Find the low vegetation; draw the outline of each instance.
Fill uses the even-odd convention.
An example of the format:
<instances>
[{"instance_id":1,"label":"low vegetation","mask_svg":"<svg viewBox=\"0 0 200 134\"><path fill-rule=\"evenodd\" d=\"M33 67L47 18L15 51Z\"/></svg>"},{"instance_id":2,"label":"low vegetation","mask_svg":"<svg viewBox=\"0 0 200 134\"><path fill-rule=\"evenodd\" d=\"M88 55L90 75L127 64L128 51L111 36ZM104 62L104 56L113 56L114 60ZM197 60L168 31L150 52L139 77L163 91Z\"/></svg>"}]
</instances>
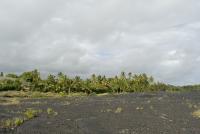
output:
<instances>
[{"instance_id":1,"label":"low vegetation","mask_svg":"<svg viewBox=\"0 0 200 134\"><path fill-rule=\"evenodd\" d=\"M27 120L29 120L33 118L38 116L39 113L41 113L41 110L37 110L30 108L28 108L24 113L26 121Z\"/></svg>"},{"instance_id":2,"label":"low vegetation","mask_svg":"<svg viewBox=\"0 0 200 134\"><path fill-rule=\"evenodd\" d=\"M2 121L2 127L7 128L13 128L21 125L22 123L23 125L24 119L17 117L18 118L8 119L4 121Z\"/></svg>"},{"instance_id":3,"label":"low vegetation","mask_svg":"<svg viewBox=\"0 0 200 134\"><path fill-rule=\"evenodd\" d=\"M196 118L199 118L200 120L200 109L195 111L191 114Z\"/></svg>"},{"instance_id":4,"label":"low vegetation","mask_svg":"<svg viewBox=\"0 0 200 134\"><path fill-rule=\"evenodd\" d=\"M0 105L16 105L20 104L20 99L18 98L11 98L3 97L1 98L0 96Z\"/></svg>"},{"instance_id":5,"label":"low vegetation","mask_svg":"<svg viewBox=\"0 0 200 134\"><path fill-rule=\"evenodd\" d=\"M20 75L12 74L3 75L3 72L0 78L0 91L22 91L33 92L34 90L35 95L31 95L36 97L41 97L45 95L40 93L59 93L59 96L66 96L72 94L92 94L115 93L133 92L156 91L160 91L158 90L167 91L181 91L189 89L192 90L200 89L200 85L188 86L178 87L180 86L174 86L158 82L155 82L153 77L145 74L136 74L121 72L121 74L117 76L113 77L109 77L98 75L93 74L90 78L82 79L78 76L73 78L66 75L60 72L58 75L54 75L50 74L46 79L42 79L38 70L33 70L35 71L25 72ZM24 93L24 96L31 96L29 95Z\"/></svg>"},{"instance_id":6,"label":"low vegetation","mask_svg":"<svg viewBox=\"0 0 200 134\"><path fill-rule=\"evenodd\" d=\"M22 112L17 112L21 115L18 115L21 117L16 117L9 119L1 120L0 123L0 128L9 128L9 129L11 128L12 129L23 124L23 123L39 116L39 114L43 112L43 111L39 109L27 108L26 110ZM59 114L51 108L49 108L45 111L47 111L48 116L55 116Z\"/></svg>"},{"instance_id":7,"label":"low vegetation","mask_svg":"<svg viewBox=\"0 0 200 134\"><path fill-rule=\"evenodd\" d=\"M29 120L38 116L38 115L41 111L42 110L37 110L30 108L28 109L27 109L23 112L19 112L22 114L21 117L17 117L10 119L2 120L0 126L0 127L7 128L14 128L23 124L24 122Z\"/></svg>"},{"instance_id":8,"label":"low vegetation","mask_svg":"<svg viewBox=\"0 0 200 134\"><path fill-rule=\"evenodd\" d=\"M48 108L47 110L47 114L50 115L56 116L58 113L51 108Z\"/></svg>"},{"instance_id":9,"label":"low vegetation","mask_svg":"<svg viewBox=\"0 0 200 134\"><path fill-rule=\"evenodd\" d=\"M116 114L121 113L123 109L120 107L118 107L115 111Z\"/></svg>"}]
</instances>

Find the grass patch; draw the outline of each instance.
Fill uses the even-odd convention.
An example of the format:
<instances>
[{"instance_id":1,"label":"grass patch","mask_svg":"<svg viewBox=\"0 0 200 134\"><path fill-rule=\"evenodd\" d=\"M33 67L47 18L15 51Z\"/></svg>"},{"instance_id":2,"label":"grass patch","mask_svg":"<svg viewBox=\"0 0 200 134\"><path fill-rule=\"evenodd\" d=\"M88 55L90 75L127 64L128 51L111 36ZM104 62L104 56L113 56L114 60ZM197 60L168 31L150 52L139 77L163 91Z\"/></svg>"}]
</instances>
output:
<instances>
[{"instance_id":1,"label":"grass patch","mask_svg":"<svg viewBox=\"0 0 200 134\"><path fill-rule=\"evenodd\" d=\"M200 118L200 109L196 111L195 111L192 113L193 117L198 118Z\"/></svg>"},{"instance_id":2,"label":"grass patch","mask_svg":"<svg viewBox=\"0 0 200 134\"><path fill-rule=\"evenodd\" d=\"M136 107L136 110L143 110L145 108L141 107Z\"/></svg>"},{"instance_id":3,"label":"grass patch","mask_svg":"<svg viewBox=\"0 0 200 134\"><path fill-rule=\"evenodd\" d=\"M16 105L20 104L20 99L18 98L2 98L4 97L0 98L0 105Z\"/></svg>"},{"instance_id":4,"label":"grass patch","mask_svg":"<svg viewBox=\"0 0 200 134\"><path fill-rule=\"evenodd\" d=\"M83 96L87 96L87 94L85 93L79 92L81 93L71 93L66 95L65 97L76 97Z\"/></svg>"},{"instance_id":5,"label":"grass patch","mask_svg":"<svg viewBox=\"0 0 200 134\"><path fill-rule=\"evenodd\" d=\"M28 92L22 91L4 91L0 92L0 97L7 98L44 98L48 97L46 98L51 97L55 98L66 97L74 97L83 96L87 96L87 94L85 93L72 93L68 94L64 92L57 93L49 92L43 93L45 92L31 91L26 91Z\"/></svg>"},{"instance_id":6,"label":"grass patch","mask_svg":"<svg viewBox=\"0 0 200 134\"><path fill-rule=\"evenodd\" d=\"M0 92L0 97L15 98L34 98L49 97L56 97L60 96L59 94L47 92L48 93L39 92L35 91L35 92L30 91L24 92L26 91L2 91L4 92Z\"/></svg>"},{"instance_id":7,"label":"grass patch","mask_svg":"<svg viewBox=\"0 0 200 134\"><path fill-rule=\"evenodd\" d=\"M29 120L38 116L39 113L41 113L41 110L37 110L30 108L28 108L24 113L26 120Z\"/></svg>"},{"instance_id":8,"label":"grass patch","mask_svg":"<svg viewBox=\"0 0 200 134\"><path fill-rule=\"evenodd\" d=\"M96 95L101 97L102 96L107 96L112 94L110 93L101 93L103 94L98 94Z\"/></svg>"},{"instance_id":9,"label":"grass patch","mask_svg":"<svg viewBox=\"0 0 200 134\"><path fill-rule=\"evenodd\" d=\"M1 92L0 93L0 97L6 97L11 98L18 97L23 98L24 97L28 97L28 92L20 91L3 91Z\"/></svg>"},{"instance_id":10,"label":"grass patch","mask_svg":"<svg viewBox=\"0 0 200 134\"><path fill-rule=\"evenodd\" d=\"M21 126L19 125L23 124L24 120L20 118L15 118L14 123L16 126Z\"/></svg>"},{"instance_id":11,"label":"grass patch","mask_svg":"<svg viewBox=\"0 0 200 134\"><path fill-rule=\"evenodd\" d=\"M48 115L52 115L55 116L59 114L51 108L49 108L48 107L47 112Z\"/></svg>"},{"instance_id":12,"label":"grass patch","mask_svg":"<svg viewBox=\"0 0 200 134\"><path fill-rule=\"evenodd\" d=\"M111 112L117 114L121 113L123 110L121 107L116 107L118 108L111 110L113 109L108 109L102 110L99 112L106 113L107 113Z\"/></svg>"},{"instance_id":13,"label":"grass patch","mask_svg":"<svg viewBox=\"0 0 200 134\"><path fill-rule=\"evenodd\" d=\"M9 119L1 120L0 123L0 128L5 128L14 129L16 127L21 125L25 122L34 118L38 117L40 113L44 112L41 110L31 108L28 108L24 111L22 112L18 111L13 113L17 113L21 114L19 116L21 117L17 117ZM55 116L59 114L51 108L48 108L46 111L48 115Z\"/></svg>"},{"instance_id":14,"label":"grass patch","mask_svg":"<svg viewBox=\"0 0 200 134\"><path fill-rule=\"evenodd\" d=\"M63 106L67 106L71 104L69 101L65 101L61 103Z\"/></svg>"},{"instance_id":15,"label":"grass patch","mask_svg":"<svg viewBox=\"0 0 200 134\"><path fill-rule=\"evenodd\" d=\"M20 97L20 99L29 98L53 98L70 97L83 97L88 96L88 94L84 93L85 92L81 92L73 93L73 92L69 94L65 92L54 93L52 92L47 92L31 91L1 91L0 94L0 100L2 96L2 98L15 98L19 99ZM97 94L93 92L94 93L89 94L90 97L91 96L99 96L97 97L105 96L109 96L109 95L113 96L124 95L129 93L127 92L115 93L101 93ZM1 104L1 99L0 102Z\"/></svg>"},{"instance_id":16,"label":"grass patch","mask_svg":"<svg viewBox=\"0 0 200 134\"><path fill-rule=\"evenodd\" d=\"M33 102L31 102L32 105L36 105L45 104L45 102L37 101Z\"/></svg>"},{"instance_id":17,"label":"grass patch","mask_svg":"<svg viewBox=\"0 0 200 134\"><path fill-rule=\"evenodd\" d=\"M0 126L4 128L13 128L17 127L21 125L26 121L38 116L38 110L29 109L24 112L25 118L20 117L16 117L12 119L8 119L1 121L1 125Z\"/></svg>"},{"instance_id":18,"label":"grass patch","mask_svg":"<svg viewBox=\"0 0 200 134\"><path fill-rule=\"evenodd\" d=\"M2 127L5 128L13 128L19 126L24 123L24 119L22 118L16 117L18 118L8 119L1 122L2 123Z\"/></svg>"},{"instance_id":19,"label":"grass patch","mask_svg":"<svg viewBox=\"0 0 200 134\"><path fill-rule=\"evenodd\" d=\"M117 114L122 112L123 109L120 107L119 107L113 112Z\"/></svg>"},{"instance_id":20,"label":"grass patch","mask_svg":"<svg viewBox=\"0 0 200 134\"><path fill-rule=\"evenodd\" d=\"M102 110L99 112L105 113L112 112L112 109L108 109L104 110Z\"/></svg>"}]
</instances>

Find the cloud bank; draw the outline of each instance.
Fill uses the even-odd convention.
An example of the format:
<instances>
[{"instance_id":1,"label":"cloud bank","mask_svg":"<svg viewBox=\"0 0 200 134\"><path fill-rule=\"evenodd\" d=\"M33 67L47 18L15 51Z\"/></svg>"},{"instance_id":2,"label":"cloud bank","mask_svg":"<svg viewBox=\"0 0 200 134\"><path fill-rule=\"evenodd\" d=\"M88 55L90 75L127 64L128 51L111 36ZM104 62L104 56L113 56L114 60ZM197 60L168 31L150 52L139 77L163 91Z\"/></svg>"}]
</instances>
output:
<instances>
[{"instance_id":1,"label":"cloud bank","mask_svg":"<svg viewBox=\"0 0 200 134\"><path fill-rule=\"evenodd\" d=\"M21 72L34 69L38 69L43 73L52 73L61 71L71 75L76 75L87 76L93 73L104 74L111 76L122 71L137 73L143 72L154 76L157 80L173 84L185 84L200 83L200 54L199 56L200 48L200 18L199 14L200 10L200 0L169 0L165 1L155 0L86 0L59 0L55 1L47 0L0 0L0 71L9 72Z\"/></svg>"}]
</instances>

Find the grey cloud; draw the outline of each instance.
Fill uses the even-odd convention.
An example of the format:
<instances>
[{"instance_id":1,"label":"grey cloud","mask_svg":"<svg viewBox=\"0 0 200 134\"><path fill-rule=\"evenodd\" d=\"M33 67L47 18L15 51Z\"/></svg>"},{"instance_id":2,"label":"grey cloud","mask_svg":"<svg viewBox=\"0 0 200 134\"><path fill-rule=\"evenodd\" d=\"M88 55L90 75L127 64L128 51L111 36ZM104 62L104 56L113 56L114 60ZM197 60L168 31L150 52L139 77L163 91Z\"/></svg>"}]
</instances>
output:
<instances>
[{"instance_id":1,"label":"grey cloud","mask_svg":"<svg viewBox=\"0 0 200 134\"><path fill-rule=\"evenodd\" d=\"M83 1L79 0L59 0L55 1L45 0L41 1L37 0L21 0L17 1L11 0L1 0L0 5L0 70L6 72L20 72L30 70L35 68L39 69L44 73L55 72L62 71L71 75L77 74L85 77L92 73L111 75L117 74L121 71L131 71L137 73L144 72L155 76L158 80L172 84L188 84L200 82L198 77L200 64L199 55L200 49L199 45L200 25L200 18L199 14L200 8L200 1L196 0L170 0L166 1L154 0L87 0Z\"/></svg>"}]
</instances>

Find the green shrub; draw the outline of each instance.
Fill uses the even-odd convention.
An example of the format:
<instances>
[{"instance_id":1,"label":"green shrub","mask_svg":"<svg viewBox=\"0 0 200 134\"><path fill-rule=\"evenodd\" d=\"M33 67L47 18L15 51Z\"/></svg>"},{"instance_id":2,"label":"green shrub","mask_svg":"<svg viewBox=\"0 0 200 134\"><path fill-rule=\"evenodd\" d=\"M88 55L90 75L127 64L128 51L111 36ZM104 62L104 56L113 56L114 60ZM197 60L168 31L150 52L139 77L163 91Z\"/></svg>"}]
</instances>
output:
<instances>
[{"instance_id":1,"label":"green shrub","mask_svg":"<svg viewBox=\"0 0 200 134\"><path fill-rule=\"evenodd\" d=\"M21 126L19 125L23 124L24 120L20 118L15 118L14 121L15 126Z\"/></svg>"},{"instance_id":2,"label":"green shrub","mask_svg":"<svg viewBox=\"0 0 200 134\"><path fill-rule=\"evenodd\" d=\"M24 120L24 119L17 117L18 118L8 119L2 122L3 126L3 127L7 128L11 128L19 126L22 124L23 124Z\"/></svg>"},{"instance_id":3,"label":"green shrub","mask_svg":"<svg viewBox=\"0 0 200 134\"><path fill-rule=\"evenodd\" d=\"M28 109L24 112L24 114L26 117L26 119L31 119L38 116L38 115L41 111L42 110L37 110L30 108Z\"/></svg>"},{"instance_id":4,"label":"green shrub","mask_svg":"<svg viewBox=\"0 0 200 134\"><path fill-rule=\"evenodd\" d=\"M52 108L48 108L47 111L48 116L49 115L54 115L55 117L58 113L53 110Z\"/></svg>"}]
</instances>

